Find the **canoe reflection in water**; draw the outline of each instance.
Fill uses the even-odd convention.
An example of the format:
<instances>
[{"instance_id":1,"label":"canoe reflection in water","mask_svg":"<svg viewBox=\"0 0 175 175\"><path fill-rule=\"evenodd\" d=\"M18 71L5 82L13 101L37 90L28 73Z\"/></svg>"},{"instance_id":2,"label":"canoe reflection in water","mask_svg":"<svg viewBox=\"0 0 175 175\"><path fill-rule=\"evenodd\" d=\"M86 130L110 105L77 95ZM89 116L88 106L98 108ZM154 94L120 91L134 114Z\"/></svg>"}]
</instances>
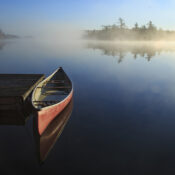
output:
<instances>
[{"instance_id":1,"label":"canoe reflection in water","mask_svg":"<svg viewBox=\"0 0 175 175\"><path fill-rule=\"evenodd\" d=\"M41 163L46 159L48 154L53 147L57 140L61 134L63 130L71 115L73 106L73 100L70 101L70 102L62 112L48 125L44 132L40 135L38 131L38 121L37 117L39 116L33 118L33 130L34 137L36 144L37 154L40 163Z\"/></svg>"}]
</instances>

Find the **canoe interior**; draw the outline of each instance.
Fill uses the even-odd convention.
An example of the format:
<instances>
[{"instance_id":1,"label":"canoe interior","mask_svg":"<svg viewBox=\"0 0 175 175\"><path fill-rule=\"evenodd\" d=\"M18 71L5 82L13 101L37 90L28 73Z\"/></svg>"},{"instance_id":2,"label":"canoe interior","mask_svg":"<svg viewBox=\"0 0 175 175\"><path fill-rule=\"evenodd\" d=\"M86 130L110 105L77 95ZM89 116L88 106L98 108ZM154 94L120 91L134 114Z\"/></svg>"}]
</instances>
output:
<instances>
[{"instance_id":1,"label":"canoe interior","mask_svg":"<svg viewBox=\"0 0 175 175\"><path fill-rule=\"evenodd\" d=\"M56 104L63 100L63 99L67 97L67 95L71 92L72 86L72 84L70 80L62 68L60 68L57 70L51 75L43 81L40 83L38 85L35 89L33 94L32 101L33 104L36 109L39 109Z\"/></svg>"}]
</instances>

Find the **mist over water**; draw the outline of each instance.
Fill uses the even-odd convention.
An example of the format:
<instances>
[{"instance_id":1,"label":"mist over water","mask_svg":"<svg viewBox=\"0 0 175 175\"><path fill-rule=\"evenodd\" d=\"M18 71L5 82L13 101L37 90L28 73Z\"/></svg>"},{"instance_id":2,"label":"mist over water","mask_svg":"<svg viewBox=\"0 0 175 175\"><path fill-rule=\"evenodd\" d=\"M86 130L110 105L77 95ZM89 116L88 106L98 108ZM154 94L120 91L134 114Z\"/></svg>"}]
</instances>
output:
<instances>
[{"instance_id":1,"label":"mist over water","mask_svg":"<svg viewBox=\"0 0 175 175\"><path fill-rule=\"evenodd\" d=\"M22 105L24 110L6 110L6 101L0 97L0 175L113 175L175 175L175 18L175 1L171 0L92 0L25 0L0 0L0 74L44 74L46 78L61 66L72 82L73 94L71 101L59 115L55 117L42 134L38 132L39 122L29 97L24 104L11 104L17 108ZM51 79L46 86L47 91L37 90L43 92L41 99L32 102L42 106L58 102L58 95L64 96L69 92L64 89L70 89L69 82ZM12 88L13 81L6 83L3 77L0 81L1 94L6 91L6 86ZM54 100L45 101L47 94L54 95ZM25 83L34 82L33 77ZM62 89L59 93L56 89Z\"/></svg>"},{"instance_id":2,"label":"mist over water","mask_svg":"<svg viewBox=\"0 0 175 175\"><path fill-rule=\"evenodd\" d=\"M175 151L174 153L175 141L175 121L174 117L175 113L175 46L175 42L105 42L80 40L79 33L72 35L70 31L70 35L63 35L39 37L35 37L31 39L21 39L4 41L0 46L0 73L41 73L47 76L61 65L73 82L74 87L73 108L72 114L60 137L56 142L43 165L41 167L36 159L37 152L35 140L33 138L33 128L32 117L26 122L25 126L5 126L0 124L1 152L0 162L2 171L8 174L15 172L19 174L33 173L48 174L69 174L73 173L80 174L123 174L164 174L164 170L174 173ZM14 168L8 170L9 165Z\"/></svg>"}]
</instances>

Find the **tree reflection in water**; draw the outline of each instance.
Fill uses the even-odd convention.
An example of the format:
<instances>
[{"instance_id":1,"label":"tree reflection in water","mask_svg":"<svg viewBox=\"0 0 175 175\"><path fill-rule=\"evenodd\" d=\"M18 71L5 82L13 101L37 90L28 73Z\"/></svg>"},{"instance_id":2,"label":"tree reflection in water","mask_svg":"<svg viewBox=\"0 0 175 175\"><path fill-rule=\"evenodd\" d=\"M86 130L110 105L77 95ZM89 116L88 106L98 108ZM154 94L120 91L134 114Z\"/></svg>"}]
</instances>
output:
<instances>
[{"instance_id":1,"label":"tree reflection in water","mask_svg":"<svg viewBox=\"0 0 175 175\"><path fill-rule=\"evenodd\" d=\"M2 50L5 45L5 43L0 41L0 50Z\"/></svg>"},{"instance_id":2,"label":"tree reflection in water","mask_svg":"<svg viewBox=\"0 0 175 175\"><path fill-rule=\"evenodd\" d=\"M175 52L175 42L162 42L164 41L156 42L100 42L90 41L86 44L86 48L91 49L97 50L101 50L104 55L110 56L117 57L118 61L118 63L121 63L124 59L126 55L126 54L131 53L134 59L141 57L145 58L148 62L149 61L154 57L165 51L166 52Z\"/></svg>"}]
</instances>

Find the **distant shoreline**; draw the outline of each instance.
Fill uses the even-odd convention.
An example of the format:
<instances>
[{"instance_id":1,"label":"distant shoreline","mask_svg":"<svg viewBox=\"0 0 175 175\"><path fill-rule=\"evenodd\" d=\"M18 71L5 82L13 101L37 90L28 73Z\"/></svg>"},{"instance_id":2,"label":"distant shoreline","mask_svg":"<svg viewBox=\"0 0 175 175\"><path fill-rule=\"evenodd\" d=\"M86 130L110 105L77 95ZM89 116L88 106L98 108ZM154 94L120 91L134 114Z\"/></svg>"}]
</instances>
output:
<instances>
[{"instance_id":1,"label":"distant shoreline","mask_svg":"<svg viewBox=\"0 0 175 175\"><path fill-rule=\"evenodd\" d=\"M0 40L7 39L15 39L19 38L19 36L10 34L5 34L1 29L0 32Z\"/></svg>"},{"instance_id":2,"label":"distant shoreline","mask_svg":"<svg viewBox=\"0 0 175 175\"><path fill-rule=\"evenodd\" d=\"M91 30L85 30L83 37L85 39L97 40L106 41L175 41L175 31L164 30L160 28L159 29L150 21L145 25L139 26L138 23L135 23L134 27L130 28L127 27L123 19L121 18L120 17L117 23L117 24L102 26L102 29L96 30L97 29Z\"/></svg>"}]
</instances>

